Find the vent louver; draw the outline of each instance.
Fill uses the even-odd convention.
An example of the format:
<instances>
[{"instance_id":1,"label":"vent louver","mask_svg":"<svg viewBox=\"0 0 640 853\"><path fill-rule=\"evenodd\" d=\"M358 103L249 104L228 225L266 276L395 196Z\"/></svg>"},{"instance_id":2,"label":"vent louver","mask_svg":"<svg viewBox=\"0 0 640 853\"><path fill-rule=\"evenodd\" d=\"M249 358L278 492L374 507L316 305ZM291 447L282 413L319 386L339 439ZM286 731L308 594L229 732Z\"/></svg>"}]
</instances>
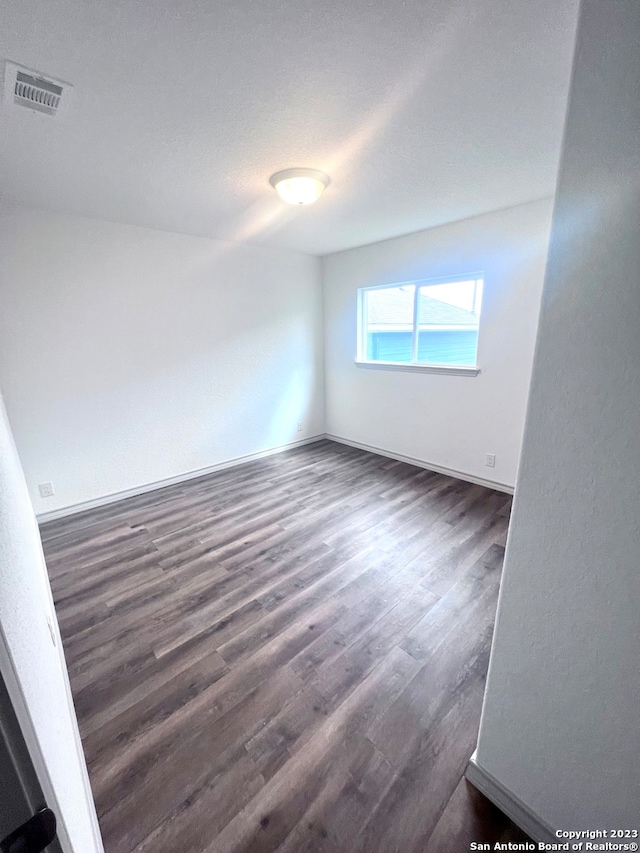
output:
<instances>
[{"instance_id":1,"label":"vent louver","mask_svg":"<svg viewBox=\"0 0 640 853\"><path fill-rule=\"evenodd\" d=\"M14 88L14 102L54 116L58 108L63 90L61 86L56 85L46 79L32 76L19 71L16 80Z\"/></svg>"},{"instance_id":2,"label":"vent louver","mask_svg":"<svg viewBox=\"0 0 640 853\"><path fill-rule=\"evenodd\" d=\"M5 70L5 83L4 87L5 103L22 106L50 116L56 116L66 105L73 87L61 81L46 77L39 72L7 62Z\"/></svg>"}]
</instances>

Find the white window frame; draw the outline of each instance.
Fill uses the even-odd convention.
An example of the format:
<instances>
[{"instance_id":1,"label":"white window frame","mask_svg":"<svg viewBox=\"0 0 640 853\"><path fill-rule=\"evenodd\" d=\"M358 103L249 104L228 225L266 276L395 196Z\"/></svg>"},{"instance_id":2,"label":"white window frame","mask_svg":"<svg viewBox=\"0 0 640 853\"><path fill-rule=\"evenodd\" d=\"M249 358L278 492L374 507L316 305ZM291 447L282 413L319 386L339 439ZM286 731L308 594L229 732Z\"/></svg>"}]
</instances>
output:
<instances>
[{"instance_id":1,"label":"white window frame","mask_svg":"<svg viewBox=\"0 0 640 853\"><path fill-rule=\"evenodd\" d=\"M481 371L476 359L476 365L427 364L417 361L418 336L417 327L419 304L418 296L421 287L475 280L485 281L484 272L476 271L464 275L446 276L427 279L419 279L393 283L360 287L357 292L357 351L355 364L361 368L471 376L477 376ZM367 323L365 313L365 294L371 291L414 286L412 346L412 360L408 362L389 362L366 360L366 339ZM479 323L478 342L480 339L480 325Z\"/></svg>"}]
</instances>

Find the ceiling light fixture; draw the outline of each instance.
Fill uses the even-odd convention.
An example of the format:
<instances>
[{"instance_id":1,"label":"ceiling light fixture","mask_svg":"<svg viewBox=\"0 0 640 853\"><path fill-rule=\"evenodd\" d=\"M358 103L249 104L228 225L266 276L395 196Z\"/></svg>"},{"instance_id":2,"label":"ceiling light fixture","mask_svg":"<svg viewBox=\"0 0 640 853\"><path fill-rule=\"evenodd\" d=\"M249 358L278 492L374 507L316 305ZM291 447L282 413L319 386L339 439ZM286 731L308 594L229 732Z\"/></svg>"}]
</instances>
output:
<instances>
[{"instance_id":1,"label":"ceiling light fixture","mask_svg":"<svg viewBox=\"0 0 640 853\"><path fill-rule=\"evenodd\" d=\"M317 200L328 185L330 180L326 174L317 170L305 168L293 168L280 171L270 177L269 182L276 190L280 196L286 203L294 205L306 205L311 204Z\"/></svg>"}]
</instances>

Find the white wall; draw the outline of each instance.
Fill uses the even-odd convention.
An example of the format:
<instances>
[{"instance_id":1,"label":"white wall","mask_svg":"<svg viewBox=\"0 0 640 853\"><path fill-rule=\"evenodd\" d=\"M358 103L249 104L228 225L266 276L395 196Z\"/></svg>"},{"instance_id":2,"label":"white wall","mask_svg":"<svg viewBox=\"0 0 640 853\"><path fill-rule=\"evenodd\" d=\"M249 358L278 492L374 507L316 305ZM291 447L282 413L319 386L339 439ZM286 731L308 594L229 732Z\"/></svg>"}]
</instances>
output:
<instances>
[{"instance_id":1,"label":"white wall","mask_svg":"<svg viewBox=\"0 0 640 853\"><path fill-rule=\"evenodd\" d=\"M532 384L517 491L509 539L476 763L555 829L637 829L640 815L640 678L640 534L640 145L640 4L635 0L583 2Z\"/></svg>"},{"instance_id":2,"label":"white wall","mask_svg":"<svg viewBox=\"0 0 640 853\"><path fill-rule=\"evenodd\" d=\"M320 263L317 258L283 250L230 243L57 214L13 210L0 214L0 380L34 507L42 513L158 481L324 432L321 321ZM40 499L36 484L53 481L55 497Z\"/></svg>"},{"instance_id":3,"label":"white wall","mask_svg":"<svg viewBox=\"0 0 640 853\"><path fill-rule=\"evenodd\" d=\"M102 847L71 697L60 637L38 530L3 403L0 396L0 668L17 715L47 803L55 812L59 822L58 833L65 853L101 853Z\"/></svg>"},{"instance_id":4,"label":"white wall","mask_svg":"<svg viewBox=\"0 0 640 853\"><path fill-rule=\"evenodd\" d=\"M515 482L533 354L552 207L552 200L544 200L340 253L323 258L325 330L326 419L329 434L512 487ZM478 357L481 373L476 377L376 370L355 366L358 287L469 273L484 270L485 278ZM485 468L486 452L496 454L496 469Z\"/></svg>"}]
</instances>

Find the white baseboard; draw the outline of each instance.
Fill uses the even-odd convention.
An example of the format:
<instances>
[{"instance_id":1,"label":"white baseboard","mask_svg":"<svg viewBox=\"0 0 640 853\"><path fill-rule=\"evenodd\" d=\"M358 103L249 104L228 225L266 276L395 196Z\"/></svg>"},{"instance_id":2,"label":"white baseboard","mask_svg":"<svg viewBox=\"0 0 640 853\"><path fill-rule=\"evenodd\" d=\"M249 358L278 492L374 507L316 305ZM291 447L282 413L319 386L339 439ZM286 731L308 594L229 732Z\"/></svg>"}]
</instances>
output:
<instances>
[{"instance_id":1,"label":"white baseboard","mask_svg":"<svg viewBox=\"0 0 640 853\"><path fill-rule=\"evenodd\" d=\"M480 766L476 760L476 753L474 752L469 761L465 773L466 779L492 802L519 827L536 842L543 842L547 843L560 841L552 827L517 797L509 791L491 774Z\"/></svg>"},{"instance_id":2,"label":"white baseboard","mask_svg":"<svg viewBox=\"0 0 640 853\"><path fill-rule=\"evenodd\" d=\"M203 476L212 473L273 455L291 449L320 441L326 439L390 458L469 482L477 484L509 494L513 494L513 486L489 480L407 456L331 434L319 434L309 438L289 443L262 451L233 458L211 466L193 470L165 479L67 506L37 515L38 524L42 524L110 504L127 498L136 496Z\"/></svg>"},{"instance_id":3,"label":"white baseboard","mask_svg":"<svg viewBox=\"0 0 640 853\"><path fill-rule=\"evenodd\" d=\"M324 434L318 435L265 450L238 457L210 466L185 472L169 478L103 496L36 515L38 523L42 524L110 504L127 498L136 496L203 476L212 473L283 452L298 447L317 442L326 438Z\"/></svg>"},{"instance_id":4,"label":"white baseboard","mask_svg":"<svg viewBox=\"0 0 640 853\"><path fill-rule=\"evenodd\" d=\"M419 459L348 439L332 434L326 434L325 438L336 442L367 451L439 473L509 494L514 494L514 486L490 480L453 469L438 465Z\"/></svg>"}]
</instances>

